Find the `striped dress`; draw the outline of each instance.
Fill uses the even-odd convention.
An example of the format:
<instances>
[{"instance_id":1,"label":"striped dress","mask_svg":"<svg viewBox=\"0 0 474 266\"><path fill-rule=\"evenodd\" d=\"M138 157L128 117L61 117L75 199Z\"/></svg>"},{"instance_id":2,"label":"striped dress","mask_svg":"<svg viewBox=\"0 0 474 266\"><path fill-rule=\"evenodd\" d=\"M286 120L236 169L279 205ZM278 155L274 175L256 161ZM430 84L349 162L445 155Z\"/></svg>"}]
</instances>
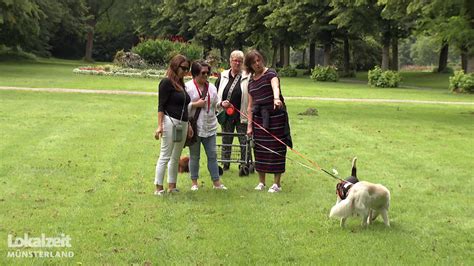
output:
<instances>
[{"instance_id":1,"label":"striped dress","mask_svg":"<svg viewBox=\"0 0 474 266\"><path fill-rule=\"evenodd\" d=\"M257 80L250 79L248 87L249 94L252 96L254 110L253 115L253 121L263 127L263 121L262 112L258 110L263 108L269 111L268 131L278 138L284 141L285 135L285 128L288 118L287 113L281 109L273 110L274 98L270 80L278 75L273 69L269 69ZM285 172L286 154L287 150L286 146L281 143L269 134L254 124L253 125L253 132L255 144L254 152L255 158L255 167L257 172L272 173L281 173ZM283 102L283 96L279 97Z\"/></svg>"}]
</instances>

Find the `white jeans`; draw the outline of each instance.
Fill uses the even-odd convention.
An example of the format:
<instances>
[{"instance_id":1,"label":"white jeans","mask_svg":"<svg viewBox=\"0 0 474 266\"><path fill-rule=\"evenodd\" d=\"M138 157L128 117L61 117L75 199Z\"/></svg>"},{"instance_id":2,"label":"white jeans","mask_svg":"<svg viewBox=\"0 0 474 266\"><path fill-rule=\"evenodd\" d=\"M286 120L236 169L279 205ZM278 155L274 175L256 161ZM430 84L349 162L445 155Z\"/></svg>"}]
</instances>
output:
<instances>
[{"instance_id":1,"label":"white jeans","mask_svg":"<svg viewBox=\"0 0 474 266\"><path fill-rule=\"evenodd\" d=\"M165 115L163 117L163 132L161 140L160 156L159 157L156 166L156 171L154 185L163 185L164 178L166 166L168 166L168 183L177 183L178 167L180 158L186 139L188 128L188 123L175 119ZM182 133L182 140L179 142L173 142L172 133L173 124L181 124L183 128ZM171 122L171 118L173 121L173 123Z\"/></svg>"}]
</instances>

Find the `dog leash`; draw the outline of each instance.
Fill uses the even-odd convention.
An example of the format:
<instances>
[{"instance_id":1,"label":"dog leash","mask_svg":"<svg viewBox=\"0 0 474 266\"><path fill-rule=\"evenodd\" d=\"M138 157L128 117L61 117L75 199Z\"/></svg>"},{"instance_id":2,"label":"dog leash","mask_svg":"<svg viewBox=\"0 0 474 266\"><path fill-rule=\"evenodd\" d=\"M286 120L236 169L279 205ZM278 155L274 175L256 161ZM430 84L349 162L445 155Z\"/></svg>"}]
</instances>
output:
<instances>
[{"instance_id":1,"label":"dog leash","mask_svg":"<svg viewBox=\"0 0 474 266\"><path fill-rule=\"evenodd\" d=\"M284 145L293 152L310 163L317 168L317 170L300 162L294 161L301 165L316 172L318 170L322 171L330 176L335 179L340 181L347 182L348 182L337 176L331 173L318 165L317 163L310 159L305 156L296 150L290 147L284 142L266 129L262 126L254 121L252 118L252 123L262 130L268 134L273 138L279 142ZM291 158L282 155L258 143L253 142L257 145L267 150L280 156L289 159ZM231 104L232 108L238 112L239 114L243 116L249 120L249 117L234 106Z\"/></svg>"}]
</instances>

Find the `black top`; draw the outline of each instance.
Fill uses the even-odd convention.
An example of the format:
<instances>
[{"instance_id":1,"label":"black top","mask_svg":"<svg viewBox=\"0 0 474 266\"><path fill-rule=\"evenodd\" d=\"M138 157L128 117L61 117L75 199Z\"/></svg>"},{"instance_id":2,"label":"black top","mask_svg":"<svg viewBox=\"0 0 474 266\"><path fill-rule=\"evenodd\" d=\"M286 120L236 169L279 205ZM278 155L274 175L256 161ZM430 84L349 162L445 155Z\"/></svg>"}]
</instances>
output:
<instances>
[{"instance_id":1,"label":"black top","mask_svg":"<svg viewBox=\"0 0 474 266\"><path fill-rule=\"evenodd\" d=\"M242 93L240 83L240 79L242 78L241 75L235 86L232 92L232 94L230 100L229 100L231 104L239 110L241 110L241 101ZM232 76L231 71L229 71L229 80L224 89L221 100L223 101L227 100L228 94L229 91L231 86L234 81L235 77ZM215 84L218 89L221 80L221 76L220 75ZM239 118L238 112L237 111L235 117L232 118L236 119Z\"/></svg>"},{"instance_id":2,"label":"black top","mask_svg":"<svg viewBox=\"0 0 474 266\"><path fill-rule=\"evenodd\" d=\"M190 98L183 87L183 91L177 91L173 86L171 82L168 78L165 78L160 81L158 92L158 112L163 112L171 117L180 120L182 115L182 121L188 121L188 115L187 106L190 102ZM183 104L184 106L184 112L183 109Z\"/></svg>"}]
</instances>

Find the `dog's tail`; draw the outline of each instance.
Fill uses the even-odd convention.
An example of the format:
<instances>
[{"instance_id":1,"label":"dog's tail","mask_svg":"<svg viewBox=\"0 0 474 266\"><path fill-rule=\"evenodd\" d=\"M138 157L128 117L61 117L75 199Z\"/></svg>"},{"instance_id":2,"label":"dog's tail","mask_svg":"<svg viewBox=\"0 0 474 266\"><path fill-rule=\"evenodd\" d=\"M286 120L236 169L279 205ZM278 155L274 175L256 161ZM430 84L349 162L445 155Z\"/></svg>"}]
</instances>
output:
<instances>
[{"instance_id":1,"label":"dog's tail","mask_svg":"<svg viewBox=\"0 0 474 266\"><path fill-rule=\"evenodd\" d=\"M357 171L356 167L357 157L354 157L352 163L352 169L351 176L358 178L357 177Z\"/></svg>"},{"instance_id":2,"label":"dog's tail","mask_svg":"<svg viewBox=\"0 0 474 266\"><path fill-rule=\"evenodd\" d=\"M332 207L330 213L329 217L332 218L332 217L345 218L351 216L352 212L353 205L353 201L351 197L348 198L343 200L338 203Z\"/></svg>"}]
</instances>

